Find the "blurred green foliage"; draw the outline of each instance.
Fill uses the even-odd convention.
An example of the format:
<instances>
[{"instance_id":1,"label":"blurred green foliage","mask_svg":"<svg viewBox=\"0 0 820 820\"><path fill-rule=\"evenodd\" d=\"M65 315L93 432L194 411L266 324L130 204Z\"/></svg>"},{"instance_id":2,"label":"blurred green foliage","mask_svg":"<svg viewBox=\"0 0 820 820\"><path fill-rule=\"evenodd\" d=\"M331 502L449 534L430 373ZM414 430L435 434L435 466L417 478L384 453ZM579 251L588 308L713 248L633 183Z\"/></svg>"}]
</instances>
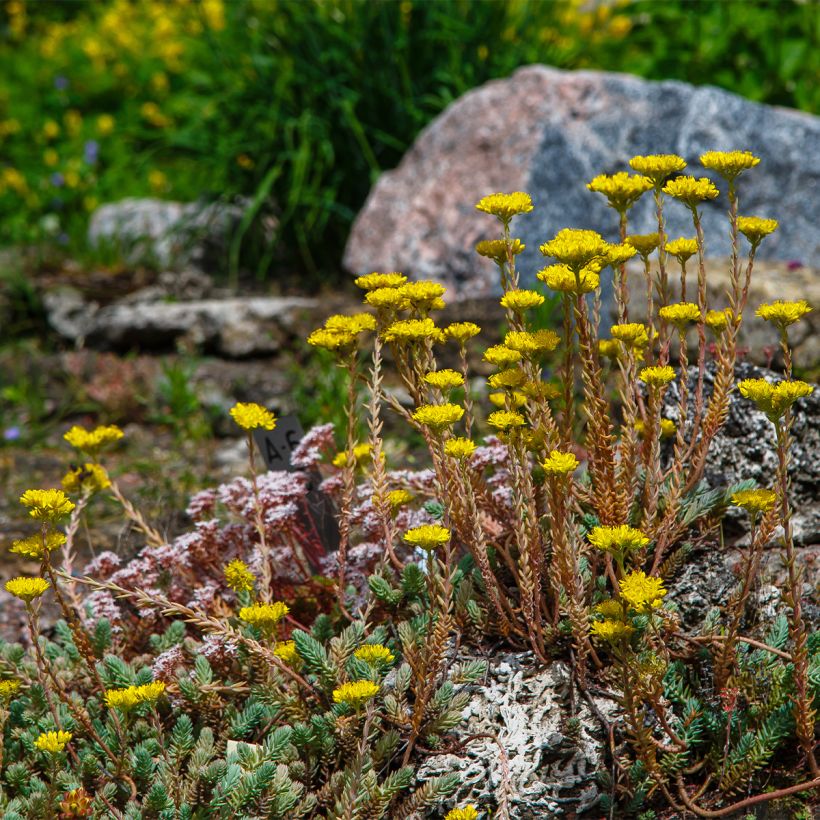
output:
<instances>
[{"instance_id":1,"label":"blurred green foliage","mask_svg":"<svg viewBox=\"0 0 820 820\"><path fill-rule=\"evenodd\" d=\"M235 276L240 266L260 277L296 269L307 284L338 276L341 254L352 221L379 173L396 165L421 128L460 94L492 78L506 76L520 65L539 62L570 68L599 68L720 85L759 100L817 111L820 95L819 5L809 0L700 0L637 0L598 4L575 0L403 0L394 3L359 0L109 0L71 2L9 0L0 15L0 243L47 240L82 254L88 213L100 202L150 194L183 200L242 197L247 217L225 259L225 270ZM259 244L250 223L278 218L279 236L272 245Z\"/></svg>"}]
</instances>

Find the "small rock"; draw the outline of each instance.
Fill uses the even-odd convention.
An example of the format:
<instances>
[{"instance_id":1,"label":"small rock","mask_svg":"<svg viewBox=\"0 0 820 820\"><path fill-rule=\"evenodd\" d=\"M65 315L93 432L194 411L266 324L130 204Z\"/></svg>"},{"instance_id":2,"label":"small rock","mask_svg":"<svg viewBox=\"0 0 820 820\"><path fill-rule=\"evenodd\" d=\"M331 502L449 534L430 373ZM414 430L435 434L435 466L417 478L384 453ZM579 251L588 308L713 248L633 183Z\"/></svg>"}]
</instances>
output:
<instances>
[{"instance_id":1,"label":"small rock","mask_svg":"<svg viewBox=\"0 0 820 820\"><path fill-rule=\"evenodd\" d=\"M59 335L65 338L81 342L87 334L98 308L97 303L87 301L79 290L70 286L60 286L45 292L42 297L48 323Z\"/></svg>"}]
</instances>

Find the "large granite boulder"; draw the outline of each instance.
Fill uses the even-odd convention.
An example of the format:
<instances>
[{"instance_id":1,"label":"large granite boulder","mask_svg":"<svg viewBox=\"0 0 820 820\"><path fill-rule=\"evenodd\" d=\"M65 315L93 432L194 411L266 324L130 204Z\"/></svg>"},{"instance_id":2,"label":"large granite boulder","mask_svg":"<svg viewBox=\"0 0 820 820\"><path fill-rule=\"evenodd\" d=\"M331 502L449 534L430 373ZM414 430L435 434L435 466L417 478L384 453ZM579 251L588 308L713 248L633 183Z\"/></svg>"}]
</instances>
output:
<instances>
[{"instance_id":1,"label":"large granite boulder","mask_svg":"<svg viewBox=\"0 0 820 820\"><path fill-rule=\"evenodd\" d=\"M820 118L804 113L755 103L720 89L673 82L651 82L627 75L588 71L568 72L538 65L523 68L508 79L493 81L459 98L421 133L397 169L381 175L354 225L343 260L347 269L357 274L373 270L400 270L414 277L428 277L453 285L457 294L474 295L497 288L495 265L473 253L476 242L499 234L494 220L474 210L476 201L490 192L524 190L532 195L535 211L517 218L514 231L528 245L520 260L520 270L531 277L544 263L537 247L562 227L589 227L616 239L617 218L600 195L589 192L584 184L597 174L627 169L630 156L645 153L674 152L685 157L693 174L710 176L698 164L699 154L710 149L750 149L763 159L759 166L740 180L741 213L777 217L782 227L760 247L760 258L812 262L820 249L820 233L815 218L820 167L809 159L820 153ZM730 250L725 217L726 198L702 206L709 256L727 256ZM685 208L673 202L668 209L668 232L673 236L693 234L690 216ZM656 226L651 198L645 198L631 213L632 232L649 232Z\"/></svg>"}]
</instances>

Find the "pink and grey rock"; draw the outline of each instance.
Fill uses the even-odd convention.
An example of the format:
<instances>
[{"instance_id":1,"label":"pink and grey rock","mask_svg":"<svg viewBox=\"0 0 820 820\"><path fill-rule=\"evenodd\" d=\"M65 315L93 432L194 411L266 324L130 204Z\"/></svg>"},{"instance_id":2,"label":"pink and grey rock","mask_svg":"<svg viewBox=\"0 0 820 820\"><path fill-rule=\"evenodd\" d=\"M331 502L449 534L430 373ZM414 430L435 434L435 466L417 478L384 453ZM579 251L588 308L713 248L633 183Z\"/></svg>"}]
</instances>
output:
<instances>
[{"instance_id":1,"label":"pink and grey rock","mask_svg":"<svg viewBox=\"0 0 820 820\"><path fill-rule=\"evenodd\" d=\"M782 227L760 247L763 258L812 260L820 249L820 231L815 222L820 166L806 159L820 154L820 117L756 103L713 87L697 87L678 82L651 82L627 75L588 71L572 72L530 65L504 80L492 81L455 101L419 135L397 169L381 175L353 227L343 262L350 272L401 270L414 278L432 278L454 287L456 295L471 296L497 289L495 264L474 254L477 241L499 235L496 221L473 207L482 196L498 191L525 190L532 195L536 210L515 220L514 231L528 246L518 265L529 281L544 263L537 246L565 227L590 227L615 240L617 219L600 195L589 192L584 184L597 174L628 169L628 159L637 154L675 152L686 158L691 174L713 176L698 165L698 156L706 150L750 149L763 159L760 165L739 180L741 213L777 217ZM724 196L702 207L709 256L728 256L729 242L725 218L727 204ZM669 235L693 235L691 220L685 208L672 202L667 210ZM637 234L653 230L654 210L646 196L631 213L631 227Z\"/></svg>"}]
</instances>

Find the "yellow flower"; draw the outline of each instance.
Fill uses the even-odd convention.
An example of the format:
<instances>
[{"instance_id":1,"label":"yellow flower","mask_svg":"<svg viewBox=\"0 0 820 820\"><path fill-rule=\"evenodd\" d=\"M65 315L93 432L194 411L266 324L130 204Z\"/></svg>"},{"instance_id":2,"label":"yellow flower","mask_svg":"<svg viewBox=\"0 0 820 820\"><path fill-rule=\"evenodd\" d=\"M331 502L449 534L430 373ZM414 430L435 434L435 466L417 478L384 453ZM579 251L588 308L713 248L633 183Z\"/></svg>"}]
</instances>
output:
<instances>
[{"instance_id":1,"label":"yellow flower","mask_svg":"<svg viewBox=\"0 0 820 820\"><path fill-rule=\"evenodd\" d=\"M43 127L43 135L48 140L55 139L60 133L60 127L54 120L47 120Z\"/></svg>"},{"instance_id":2,"label":"yellow flower","mask_svg":"<svg viewBox=\"0 0 820 820\"><path fill-rule=\"evenodd\" d=\"M344 332L336 332L322 328L314 331L307 337L307 343L312 346L326 349L332 351L344 351L348 348L352 347L356 342L356 338L355 334Z\"/></svg>"},{"instance_id":3,"label":"yellow flower","mask_svg":"<svg viewBox=\"0 0 820 820\"><path fill-rule=\"evenodd\" d=\"M590 543L597 548L605 552L624 554L642 549L649 544L650 539L639 530L626 525L618 526L597 526L592 529L587 536Z\"/></svg>"},{"instance_id":4,"label":"yellow flower","mask_svg":"<svg viewBox=\"0 0 820 820\"><path fill-rule=\"evenodd\" d=\"M504 223L509 222L513 216L531 212L533 208L531 197L523 192L514 192L509 194L497 193L483 197L476 205L477 210L496 216Z\"/></svg>"},{"instance_id":5,"label":"yellow flower","mask_svg":"<svg viewBox=\"0 0 820 820\"><path fill-rule=\"evenodd\" d=\"M717 336L726 330L728 324L732 317L732 312L729 307L721 311L713 310L708 311L705 317L705 323Z\"/></svg>"},{"instance_id":6,"label":"yellow flower","mask_svg":"<svg viewBox=\"0 0 820 820\"><path fill-rule=\"evenodd\" d=\"M463 460L469 457L475 451L476 447L475 443L470 439L462 437L455 437L447 440L444 448L445 454L458 460Z\"/></svg>"},{"instance_id":7,"label":"yellow flower","mask_svg":"<svg viewBox=\"0 0 820 820\"><path fill-rule=\"evenodd\" d=\"M382 334L385 341L390 342L404 343L428 339L438 341L441 335L441 331L429 317L422 319L411 319L398 321L389 326Z\"/></svg>"},{"instance_id":8,"label":"yellow flower","mask_svg":"<svg viewBox=\"0 0 820 820\"><path fill-rule=\"evenodd\" d=\"M41 751L51 754L59 754L71 740L73 736L71 732L61 731L48 731L40 734L34 742L34 746Z\"/></svg>"},{"instance_id":9,"label":"yellow flower","mask_svg":"<svg viewBox=\"0 0 820 820\"><path fill-rule=\"evenodd\" d=\"M624 616L624 608L622 603L616 599L610 598L599 603L594 608L595 613L601 615L604 619L611 620L623 620Z\"/></svg>"},{"instance_id":10,"label":"yellow flower","mask_svg":"<svg viewBox=\"0 0 820 820\"><path fill-rule=\"evenodd\" d=\"M393 663L395 658L389 648L381 644L365 644L355 650L354 657L366 663L371 666L378 667Z\"/></svg>"},{"instance_id":11,"label":"yellow flower","mask_svg":"<svg viewBox=\"0 0 820 820\"><path fill-rule=\"evenodd\" d=\"M577 229L563 229L557 233L554 239L541 245L540 250L543 255L556 258L558 262L566 265L575 273L595 262L605 262L610 246L596 231Z\"/></svg>"},{"instance_id":12,"label":"yellow flower","mask_svg":"<svg viewBox=\"0 0 820 820\"><path fill-rule=\"evenodd\" d=\"M511 392L493 392L488 395L490 402L496 407L501 409L505 408L509 405L516 409L523 407L527 402L527 396L516 389Z\"/></svg>"},{"instance_id":13,"label":"yellow flower","mask_svg":"<svg viewBox=\"0 0 820 820\"><path fill-rule=\"evenodd\" d=\"M697 239L681 237L665 244L665 251L672 256L675 256L681 264L685 264L686 261L697 252Z\"/></svg>"},{"instance_id":14,"label":"yellow flower","mask_svg":"<svg viewBox=\"0 0 820 820\"><path fill-rule=\"evenodd\" d=\"M492 413L487 417L487 422L490 426L502 431L506 431L523 426L526 423L524 417L519 413L512 411L499 410Z\"/></svg>"},{"instance_id":15,"label":"yellow flower","mask_svg":"<svg viewBox=\"0 0 820 820\"><path fill-rule=\"evenodd\" d=\"M438 524L433 524L429 525L422 525L409 530L403 535L403 540L426 551L431 551L444 544L450 540L451 536L450 530Z\"/></svg>"},{"instance_id":16,"label":"yellow flower","mask_svg":"<svg viewBox=\"0 0 820 820\"><path fill-rule=\"evenodd\" d=\"M395 287L385 287L371 290L366 293L365 298L365 302L369 305L378 309L384 309L401 310L406 309L408 305L408 301L402 292L401 288Z\"/></svg>"},{"instance_id":17,"label":"yellow flower","mask_svg":"<svg viewBox=\"0 0 820 820\"><path fill-rule=\"evenodd\" d=\"M674 380L675 374L673 367L668 366L655 366L643 368L639 373L639 379L647 384L651 387L659 388Z\"/></svg>"},{"instance_id":18,"label":"yellow flower","mask_svg":"<svg viewBox=\"0 0 820 820\"><path fill-rule=\"evenodd\" d=\"M756 248L765 237L773 232L778 228L778 220L755 217L739 216L737 219L738 230L745 236L752 246Z\"/></svg>"},{"instance_id":19,"label":"yellow flower","mask_svg":"<svg viewBox=\"0 0 820 820\"><path fill-rule=\"evenodd\" d=\"M624 213L635 204L641 195L653 187L652 181L645 176L628 174L628 172L618 172L612 175L600 174L585 186L591 191L603 194L607 198L609 206L620 213Z\"/></svg>"},{"instance_id":20,"label":"yellow flower","mask_svg":"<svg viewBox=\"0 0 820 820\"><path fill-rule=\"evenodd\" d=\"M756 517L760 512L766 512L772 508L776 501L777 497L775 492L767 489L752 489L739 491L731 496L731 503L746 510L752 517Z\"/></svg>"},{"instance_id":21,"label":"yellow flower","mask_svg":"<svg viewBox=\"0 0 820 820\"><path fill-rule=\"evenodd\" d=\"M620 596L631 607L639 613L647 613L656 608L660 607L667 592L663 585L662 579L646 575L643 571L635 570L620 581Z\"/></svg>"},{"instance_id":22,"label":"yellow flower","mask_svg":"<svg viewBox=\"0 0 820 820\"><path fill-rule=\"evenodd\" d=\"M29 516L44 522L55 522L69 514L75 508L75 504L71 502L62 490L50 489L29 489L24 492L20 499L21 504L29 508Z\"/></svg>"},{"instance_id":23,"label":"yellow flower","mask_svg":"<svg viewBox=\"0 0 820 820\"><path fill-rule=\"evenodd\" d=\"M6 702L19 690L20 686L19 680L7 679L5 680L0 680L0 702Z\"/></svg>"},{"instance_id":24,"label":"yellow flower","mask_svg":"<svg viewBox=\"0 0 820 820\"><path fill-rule=\"evenodd\" d=\"M756 315L773 324L781 330L798 321L813 309L803 299L795 301L786 301L778 300L772 303L762 305L756 310Z\"/></svg>"},{"instance_id":25,"label":"yellow flower","mask_svg":"<svg viewBox=\"0 0 820 820\"><path fill-rule=\"evenodd\" d=\"M440 390L450 390L464 385L464 378L462 374L452 369L445 369L441 370L428 372L424 377L424 381L434 387Z\"/></svg>"},{"instance_id":26,"label":"yellow flower","mask_svg":"<svg viewBox=\"0 0 820 820\"><path fill-rule=\"evenodd\" d=\"M634 630L632 626L621 621L611 620L605 620L601 621L593 621L590 627L590 630L593 636L612 643L628 638L633 634Z\"/></svg>"},{"instance_id":27,"label":"yellow flower","mask_svg":"<svg viewBox=\"0 0 820 820\"><path fill-rule=\"evenodd\" d=\"M706 177L698 179L684 175L669 181L663 188L663 192L677 199L691 209L695 208L698 203L716 198L719 194L717 187Z\"/></svg>"},{"instance_id":28,"label":"yellow flower","mask_svg":"<svg viewBox=\"0 0 820 820\"><path fill-rule=\"evenodd\" d=\"M470 804L463 808L455 808L448 812L444 819L445 820L477 820L478 815L477 810L474 805Z\"/></svg>"},{"instance_id":29,"label":"yellow flower","mask_svg":"<svg viewBox=\"0 0 820 820\"><path fill-rule=\"evenodd\" d=\"M59 162L59 156L57 152L53 149L49 149L44 152L43 157L43 161L48 167L52 167L56 166Z\"/></svg>"},{"instance_id":30,"label":"yellow flower","mask_svg":"<svg viewBox=\"0 0 820 820\"><path fill-rule=\"evenodd\" d=\"M172 124L172 120L162 113L161 109L155 102L147 101L141 105L140 112L143 118L156 128L164 128Z\"/></svg>"},{"instance_id":31,"label":"yellow flower","mask_svg":"<svg viewBox=\"0 0 820 820\"><path fill-rule=\"evenodd\" d=\"M412 418L418 423L439 431L455 423L461 419L465 411L461 406L450 403L433 405L422 405L413 412Z\"/></svg>"},{"instance_id":32,"label":"yellow flower","mask_svg":"<svg viewBox=\"0 0 820 820\"><path fill-rule=\"evenodd\" d=\"M681 171L686 167L686 162L682 157L671 154L659 154L655 155L635 156L629 162L630 167L639 174L649 178L656 188L660 188L661 184L670 174Z\"/></svg>"},{"instance_id":33,"label":"yellow flower","mask_svg":"<svg viewBox=\"0 0 820 820\"><path fill-rule=\"evenodd\" d=\"M597 289L600 283L600 277L595 265L585 267L577 274L565 264L555 264L540 270L537 274L537 278L544 282L550 289L564 293L582 294L591 292Z\"/></svg>"},{"instance_id":34,"label":"yellow flower","mask_svg":"<svg viewBox=\"0 0 820 820\"><path fill-rule=\"evenodd\" d=\"M501 306L519 313L529 309L541 306L545 300L543 296L535 291L520 289L514 289L506 292L500 301Z\"/></svg>"},{"instance_id":35,"label":"yellow flower","mask_svg":"<svg viewBox=\"0 0 820 820\"><path fill-rule=\"evenodd\" d=\"M100 426L90 431L75 425L63 435L64 440L77 449L92 455L98 453L101 449L122 439L124 435L123 431L115 425Z\"/></svg>"},{"instance_id":36,"label":"yellow flower","mask_svg":"<svg viewBox=\"0 0 820 820\"><path fill-rule=\"evenodd\" d=\"M51 552L66 543L67 538L65 534L61 532L48 532L45 537L45 543L42 535L40 534L30 536L23 539L13 541L9 551L33 559L38 560L42 558L45 551Z\"/></svg>"},{"instance_id":37,"label":"yellow flower","mask_svg":"<svg viewBox=\"0 0 820 820\"><path fill-rule=\"evenodd\" d=\"M335 703L342 704L355 708L362 706L365 702L373 698L379 693L380 689L379 685L367 680L361 680L343 684L333 691L332 696Z\"/></svg>"},{"instance_id":38,"label":"yellow flower","mask_svg":"<svg viewBox=\"0 0 820 820\"><path fill-rule=\"evenodd\" d=\"M395 510L404 505L412 501L414 497L407 489L396 489L387 493L387 501L391 508Z\"/></svg>"},{"instance_id":39,"label":"yellow flower","mask_svg":"<svg viewBox=\"0 0 820 820\"><path fill-rule=\"evenodd\" d=\"M137 686L131 686L119 689L112 689L105 692L105 702L108 707L126 711L144 703L155 703L165 691L165 684L159 681Z\"/></svg>"},{"instance_id":40,"label":"yellow flower","mask_svg":"<svg viewBox=\"0 0 820 820\"><path fill-rule=\"evenodd\" d=\"M100 465L95 463L86 463L71 470L64 475L61 482L64 490L68 492L79 492L83 490L91 492L98 492L112 486L106 470Z\"/></svg>"},{"instance_id":41,"label":"yellow flower","mask_svg":"<svg viewBox=\"0 0 820 820\"><path fill-rule=\"evenodd\" d=\"M246 564L241 559L234 559L225 566L224 573L226 582L231 589L236 592L246 591L251 592L253 589L255 577Z\"/></svg>"},{"instance_id":42,"label":"yellow flower","mask_svg":"<svg viewBox=\"0 0 820 820\"><path fill-rule=\"evenodd\" d=\"M361 463L367 460L371 457L372 447L370 443L361 443L353 446L351 465ZM332 461L333 467L342 468L346 466L348 462L348 455L346 451L340 451L334 457Z\"/></svg>"},{"instance_id":43,"label":"yellow flower","mask_svg":"<svg viewBox=\"0 0 820 820\"><path fill-rule=\"evenodd\" d=\"M259 428L269 430L273 430L276 425L276 420L273 414L265 408L258 404L254 403L245 403L239 402L234 405L229 412L236 424L243 429L248 431Z\"/></svg>"},{"instance_id":44,"label":"yellow flower","mask_svg":"<svg viewBox=\"0 0 820 820\"><path fill-rule=\"evenodd\" d=\"M483 359L487 362L501 368L506 368L520 361L522 357L520 352L509 348L504 345L497 345L489 348L484 352Z\"/></svg>"},{"instance_id":45,"label":"yellow flower","mask_svg":"<svg viewBox=\"0 0 820 820\"><path fill-rule=\"evenodd\" d=\"M502 264L508 261L508 252L511 252L513 256L520 254L527 247L518 239L516 238L511 240L509 244L504 240L483 240L476 245L476 252L480 255L493 260L498 264Z\"/></svg>"},{"instance_id":46,"label":"yellow flower","mask_svg":"<svg viewBox=\"0 0 820 820\"><path fill-rule=\"evenodd\" d=\"M471 322L458 322L451 324L444 329L443 333L444 339L452 339L462 345L471 338L478 335L481 331L479 326Z\"/></svg>"},{"instance_id":47,"label":"yellow flower","mask_svg":"<svg viewBox=\"0 0 820 820\"><path fill-rule=\"evenodd\" d=\"M387 288L397 288L406 283L407 277L400 273L396 272L384 273L376 272L360 276L355 281L356 286L365 290L373 290Z\"/></svg>"},{"instance_id":48,"label":"yellow flower","mask_svg":"<svg viewBox=\"0 0 820 820\"><path fill-rule=\"evenodd\" d=\"M539 380L532 380L526 382L521 388L522 394L531 399L540 400L551 400L557 398L561 393L558 387L552 383Z\"/></svg>"},{"instance_id":49,"label":"yellow flower","mask_svg":"<svg viewBox=\"0 0 820 820\"><path fill-rule=\"evenodd\" d=\"M526 381L526 377L522 370L511 368L492 375L488 379L489 386L493 389L509 389L519 387Z\"/></svg>"},{"instance_id":50,"label":"yellow flower","mask_svg":"<svg viewBox=\"0 0 820 820\"><path fill-rule=\"evenodd\" d=\"M737 384L740 394L754 401L758 407L773 422L780 418L792 404L800 398L810 395L813 391L813 387L805 382L797 380L791 381L782 381L773 386L764 379L746 379Z\"/></svg>"},{"instance_id":51,"label":"yellow flower","mask_svg":"<svg viewBox=\"0 0 820 820\"><path fill-rule=\"evenodd\" d=\"M613 360L617 359L621 352L621 344L615 339L603 339L598 341L598 349L599 355Z\"/></svg>"},{"instance_id":52,"label":"yellow flower","mask_svg":"<svg viewBox=\"0 0 820 820\"><path fill-rule=\"evenodd\" d=\"M677 430L675 422L670 419L662 418L660 421L660 428L661 438L669 438L676 434Z\"/></svg>"},{"instance_id":53,"label":"yellow flower","mask_svg":"<svg viewBox=\"0 0 820 820\"><path fill-rule=\"evenodd\" d=\"M760 159L748 151L733 150L735 151L709 151L700 156L701 165L716 172L729 181L733 180L741 173L759 164Z\"/></svg>"},{"instance_id":54,"label":"yellow flower","mask_svg":"<svg viewBox=\"0 0 820 820\"><path fill-rule=\"evenodd\" d=\"M50 583L43 578L35 577L31 578L17 577L6 582L5 589L14 596L28 603L44 594L46 590L50 587Z\"/></svg>"},{"instance_id":55,"label":"yellow flower","mask_svg":"<svg viewBox=\"0 0 820 820\"><path fill-rule=\"evenodd\" d=\"M699 306L693 303L679 303L662 306L659 310L659 315L661 319L675 325L679 330L683 330L686 325L691 322L696 322L700 320L701 314Z\"/></svg>"},{"instance_id":56,"label":"yellow flower","mask_svg":"<svg viewBox=\"0 0 820 820\"><path fill-rule=\"evenodd\" d=\"M434 282L428 281L419 281L402 285L398 290L401 295L413 306L420 309L439 309L445 305L441 299L446 290L444 286Z\"/></svg>"},{"instance_id":57,"label":"yellow flower","mask_svg":"<svg viewBox=\"0 0 820 820\"><path fill-rule=\"evenodd\" d=\"M291 666L301 661L301 657L299 655L293 640L278 643L274 649L274 655L281 659L285 663Z\"/></svg>"},{"instance_id":58,"label":"yellow flower","mask_svg":"<svg viewBox=\"0 0 820 820\"><path fill-rule=\"evenodd\" d=\"M613 325L610 330L612 337L623 344L628 348L643 348L649 343L647 326L639 323L625 323L623 324Z\"/></svg>"},{"instance_id":59,"label":"yellow flower","mask_svg":"<svg viewBox=\"0 0 820 820\"><path fill-rule=\"evenodd\" d=\"M106 136L110 134L114 131L115 125L114 117L109 114L102 114L97 118L96 125L97 131L100 136Z\"/></svg>"},{"instance_id":60,"label":"yellow flower","mask_svg":"<svg viewBox=\"0 0 820 820\"><path fill-rule=\"evenodd\" d=\"M514 331L508 332L505 337L504 346L525 355L553 351L558 345L561 339L554 331L543 329L534 332Z\"/></svg>"},{"instance_id":61,"label":"yellow flower","mask_svg":"<svg viewBox=\"0 0 820 820\"><path fill-rule=\"evenodd\" d=\"M611 245L606 256L606 263L614 268L618 268L636 254L635 248L628 243Z\"/></svg>"},{"instance_id":62,"label":"yellow flower","mask_svg":"<svg viewBox=\"0 0 820 820\"><path fill-rule=\"evenodd\" d=\"M659 247L659 236L657 232L643 235L630 235L626 237L626 243L634 247L640 256L645 259Z\"/></svg>"},{"instance_id":63,"label":"yellow flower","mask_svg":"<svg viewBox=\"0 0 820 820\"><path fill-rule=\"evenodd\" d=\"M240 619L263 630L269 630L276 626L277 623L289 613L290 609L285 603L276 601L272 603L256 603L250 606L241 608L239 614Z\"/></svg>"},{"instance_id":64,"label":"yellow flower","mask_svg":"<svg viewBox=\"0 0 820 820\"><path fill-rule=\"evenodd\" d=\"M542 464L544 471L551 475L566 475L575 471L580 463L574 454L555 450L550 453Z\"/></svg>"},{"instance_id":65,"label":"yellow flower","mask_svg":"<svg viewBox=\"0 0 820 820\"><path fill-rule=\"evenodd\" d=\"M325 322L324 328L329 331L339 333L347 333L355 335L367 331L372 331L376 329L376 319L371 313L359 313L350 316L337 314L329 317Z\"/></svg>"}]
</instances>

